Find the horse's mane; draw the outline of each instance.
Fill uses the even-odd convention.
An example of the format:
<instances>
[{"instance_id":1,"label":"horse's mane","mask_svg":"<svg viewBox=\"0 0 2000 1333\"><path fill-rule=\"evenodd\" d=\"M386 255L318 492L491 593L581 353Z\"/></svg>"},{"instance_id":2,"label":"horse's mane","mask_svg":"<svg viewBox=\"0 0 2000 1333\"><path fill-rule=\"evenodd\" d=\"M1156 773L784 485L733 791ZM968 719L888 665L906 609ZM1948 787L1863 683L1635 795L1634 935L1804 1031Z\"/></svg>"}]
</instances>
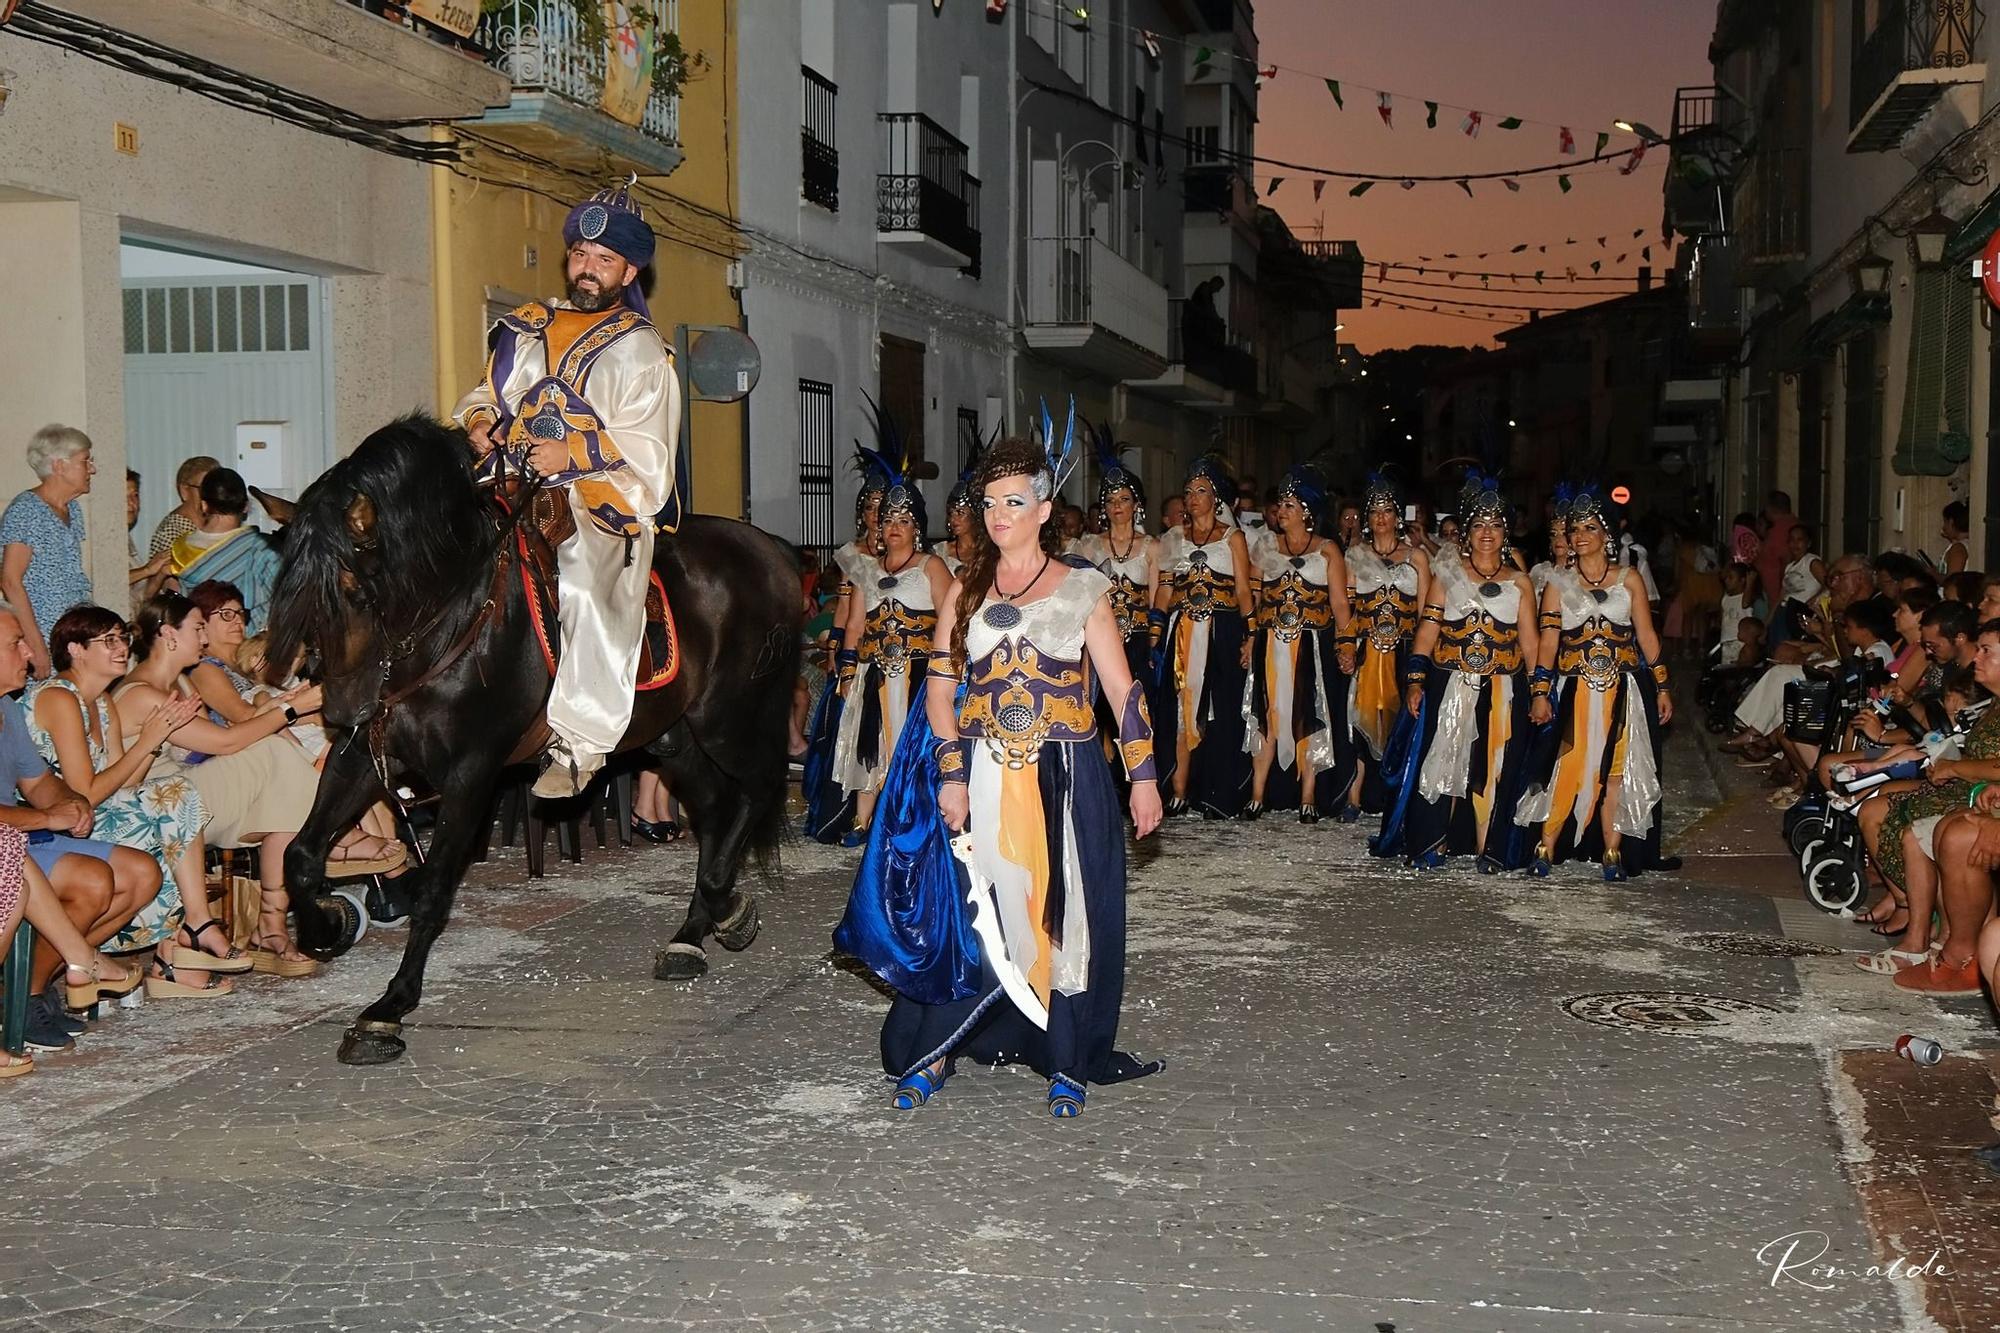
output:
<instances>
[{"instance_id":1,"label":"horse's mane","mask_svg":"<svg viewBox=\"0 0 2000 1333\"><path fill-rule=\"evenodd\" d=\"M356 549L347 524L347 511L357 495L366 495L374 506L376 553L364 591L384 632L414 630L490 560L494 535L472 478L469 453L463 433L423 413L411 413L376 430L306 489L285 535L283 562L274 592L267 659L275 672L288 670L307 643L329 643L346 632L346 605L339 583L343 571L354 569Z\"/></svg>"}]
</instances>

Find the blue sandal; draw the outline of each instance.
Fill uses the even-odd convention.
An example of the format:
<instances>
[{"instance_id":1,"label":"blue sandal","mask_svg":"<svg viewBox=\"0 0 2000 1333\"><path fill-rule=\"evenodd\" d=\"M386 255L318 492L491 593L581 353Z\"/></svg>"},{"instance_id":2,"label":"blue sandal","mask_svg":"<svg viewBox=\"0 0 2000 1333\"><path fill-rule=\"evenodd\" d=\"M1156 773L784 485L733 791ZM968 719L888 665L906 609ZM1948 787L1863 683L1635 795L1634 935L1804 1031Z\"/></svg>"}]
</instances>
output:
<instances>
[{"instance_id":1,"label":"blue sandal","mask_svg":"<svg viewBox=\"0 0 2000 1333\"><path fill-rule=\"evenodd\" d=\"M950 1075L942 1069L934 1075L925 1067L906 1075L898 1081L892 1100L892 1105L895 1109L907 1111L923 1106L939 1091Z\"/></svg>"},{"instance_id":2,"label":"blue sandal","mask_svg":"<svg viewBox=\"0 0 2000 1333\"><path fill-rule=\"evenodd\" d=\"M1058 1075L1049 1082L1048 1105L1051 1116L1058 1119L1073 1118L1081 1114L1085 1104L1087 1094L1084 1084L1071 1081L1064 1076Z\"/></svg>"}]
</instances>

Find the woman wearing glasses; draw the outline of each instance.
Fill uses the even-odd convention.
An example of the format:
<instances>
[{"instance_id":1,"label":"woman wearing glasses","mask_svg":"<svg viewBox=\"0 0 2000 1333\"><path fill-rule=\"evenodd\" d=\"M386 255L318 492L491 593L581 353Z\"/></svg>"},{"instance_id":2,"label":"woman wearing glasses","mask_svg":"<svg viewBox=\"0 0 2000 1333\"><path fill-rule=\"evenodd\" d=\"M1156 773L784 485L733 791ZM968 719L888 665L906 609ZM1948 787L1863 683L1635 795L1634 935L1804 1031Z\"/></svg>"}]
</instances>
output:
<instances>
[{"instance_id":1,"label":"woman wearing glasses","mask_svg":"<svg viewBox=\"0 0 2000 1333\"><path fill-rule=\"evenodd\" d=\"M149 995L158 998L227 994L230 985L214 974L243 971L250 963L212 916L205 891L203 830L210 816L192 782L158 758L170 734L199 712L199 701L185 696L158 701L139 712L128 743L125 722L107 692L129 667L130 637L121 618L101 606L83 605L69 610L54 623L47 640L56 676L29 686L25 699L29 735L44 760L94 807L93 838L145 850L158 860L163 871L160 893L102 948L111 954L156 949L158 960L147 981Z\"/></svg>"}]
</instances>

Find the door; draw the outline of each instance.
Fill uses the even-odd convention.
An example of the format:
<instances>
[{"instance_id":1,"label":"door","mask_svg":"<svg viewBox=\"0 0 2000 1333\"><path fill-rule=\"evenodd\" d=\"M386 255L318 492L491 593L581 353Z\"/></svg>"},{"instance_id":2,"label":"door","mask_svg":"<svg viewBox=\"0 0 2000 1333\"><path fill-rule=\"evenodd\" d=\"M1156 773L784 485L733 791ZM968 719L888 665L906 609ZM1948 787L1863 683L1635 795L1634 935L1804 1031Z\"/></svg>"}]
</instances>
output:
<instances>
[{"instance_id":1,"label":"door","mask_svg":"<svg viewBox=\"0 0 2000 1333\"><path fill-rule=\"evenodd\" d=\"M877 402L905 443L908 463L913 477L934 476L935 470L922 467L926 460L924 429L926 414L925 373L925 347L920 343L885 333L880 336L880 378Z\"/></svg>"},{"instance_id":2,"label":"door","mask_svg":"<svg viewBox=\"0 0 2000 1333\"><path fill-rule=\"evenodd\" d=\"M1840 550L1871 553L1875 550L1880 462L1881 408L1876 373L1877 338L1872 330L1849 340L1844 345L1846 362L1845 403L1844 505Z\"/></svg>"}]
</instances>

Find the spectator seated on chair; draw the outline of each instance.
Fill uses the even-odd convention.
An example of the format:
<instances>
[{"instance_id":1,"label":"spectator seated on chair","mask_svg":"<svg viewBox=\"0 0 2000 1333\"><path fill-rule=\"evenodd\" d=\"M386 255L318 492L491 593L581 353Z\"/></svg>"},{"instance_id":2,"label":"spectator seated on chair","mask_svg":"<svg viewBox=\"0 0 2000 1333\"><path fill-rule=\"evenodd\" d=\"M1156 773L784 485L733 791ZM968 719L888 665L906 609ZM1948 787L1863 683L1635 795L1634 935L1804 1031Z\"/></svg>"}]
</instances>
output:
<instances>
[{"instance_id":1,"label":"spectator seated on chair","mask_svg":"<svg viewBox=\"0 0 2000 1333\"><path fill-rule=\"evenodd\" d=\"M210 817L194 784L180 767L160 758L169 736L201 711L199 700L182 695L156 704L129 726L134 742L126 746L127 725L107 691L129 668L130 634L123 620L105 608L87 604L68 611L53 626L48 642L57 675L30 687L25 697L29 732L43 760L94 807L93 837L148 851L162 868L161 890L106 946L111 953L156 950L147 986L154 999L226 993L230 987L209 974L248 970L249 959L232 945L224 925L212 916L206 892L204 830Z\"/></svg>"},{"instance_id":2,"label":"spectator seated on chair","mask_svg":"<svg viewBox=\"0 0 2000 1333\"><path fill-rule=\"evenodd\" d=\"M100 955L96 948L113 936L159 893L160 866L143 851L88 838L95 819L90 804L50 771L35 749L21 704L13 697L0 697L0 822L25 833L28 855L49 886L46 895L30 892L27 910L37 932L30 979L29 1040L43 1049L63 1049L69 1042L63 1003L53 992L60 972L64 983L86 988L101 983L127 992L138 984L139 973ZM10 696L26 684L28 652L19 618L0 602L0 696Z\"/></svg>"},{"instance_id":3,"label":"spectator seated on chair","mask_svg":"<svg viewBox=\"0 0 2000 1333\"><path fill-rule=\"evenodd\" d=\"M184 722L171 734L165 754L185 767L212 819L207 832L210 846L259 845L260 912L248 949L255 969L284 976L309 976L317 967L291 944L287 924L289 905L283 863L285 850L310 813L319 777L304 752L283 733L301 714L318 712L319 687L309 685L285 704L266 706L233 726L202 715ZM195 693L183 674L201 662L207 650L205 616L198 606L178 594L159 594L145 602L136 617L132 669L114 693L131 744L137 737L136 724L155 707Z\"/></svg>"}]
</instances>

